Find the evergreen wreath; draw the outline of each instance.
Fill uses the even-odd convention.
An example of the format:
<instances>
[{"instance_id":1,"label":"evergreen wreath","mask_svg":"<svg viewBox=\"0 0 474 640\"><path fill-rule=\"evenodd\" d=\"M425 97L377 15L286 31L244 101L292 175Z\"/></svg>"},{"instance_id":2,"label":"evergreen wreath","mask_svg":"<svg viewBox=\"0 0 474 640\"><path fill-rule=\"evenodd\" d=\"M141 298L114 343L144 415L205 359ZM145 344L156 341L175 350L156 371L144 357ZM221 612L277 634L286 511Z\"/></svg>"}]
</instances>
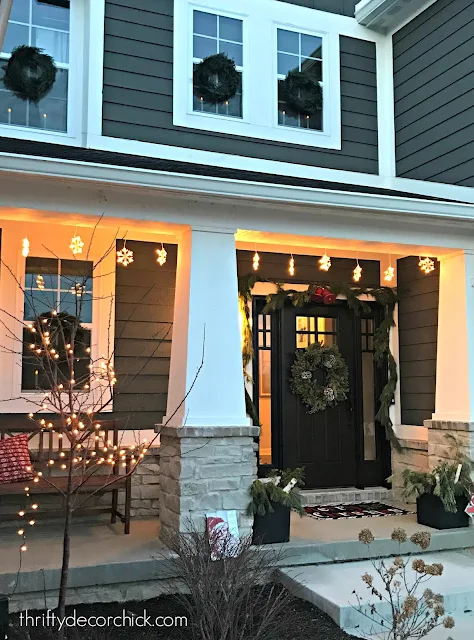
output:
<instances>
[{"instance_id":1,"label":"evergreen wreath","mask_svg":"<svg viewBox=\"0 0 474 640\"><path fill-rule=\"evenodd\" d=\"M309 409L310 415L330 407L334 407L340 402L346 399L349 388L349 378L347 365L337 346L314 343L304 350L296 350L296 358L291 368L290 386L293 393L299 396L303 402ZM322 382L317 380L322 377Z\"/></svg>"},{"instance_id":2,"label":"evergreen wreath","mask_svg":"<svg viewBox=\"0 0 474 640\"><path fill-rule=\"evenodd\" d=\"M300 71L295 69L290 71L280 85L284 99L290 109L301 115L311 116L314 115L322 110L323 98L322 89L319 82L310 75L308 71Z\"/></svg>"},{"instance_id":3,"label":"evergreen wreath","mask_svg":"<svg viewBox=\"0 0 474 640\"><path fill-rule=\"evenodd\" d=\"M24 45L21 45L13 49L11 56L7 64L4 68L5 72L3 80L5 87L17 97L23 100L30 100L35 105L50 92L56 79L57 69L53 59L50 55L43 53L43 50L38 48Z\"/></svg>"},{"instance_id":4,"label":"evergreen wreath","mask_svg":"<svg viewBox=\"0 0 474 640\"><path fill-rule=\"evenodd\" d=\"M236 68L235 63L225 53L219 53L206 58L196 65L193 76L194 90L195 96L201 98L206 102L213 104L220 104L224 103L235 96L240 86L240 75Z\"/></svg>"}]
</instances>

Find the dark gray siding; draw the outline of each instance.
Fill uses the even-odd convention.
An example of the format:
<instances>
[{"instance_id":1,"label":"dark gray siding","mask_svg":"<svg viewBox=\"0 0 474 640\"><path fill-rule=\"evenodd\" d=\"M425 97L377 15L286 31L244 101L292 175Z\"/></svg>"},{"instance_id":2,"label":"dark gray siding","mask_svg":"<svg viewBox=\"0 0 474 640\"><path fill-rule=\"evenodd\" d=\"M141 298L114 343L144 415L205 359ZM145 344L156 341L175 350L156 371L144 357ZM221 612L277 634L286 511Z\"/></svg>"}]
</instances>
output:
<instances>
[{"instance_id":1,"label":"dark gray siding","mask_svg":"<svg viewBox=\"0 0 474 640\"><path fill-rule=\"evenodd\" d=\"M354 17L355 13L355 6L360 0L281 0L281 1L297 5L347 16Z\"/></svg>"},{"instance_id":2,"label":"dark gray siding","mask_svg":"<svg viewBox=\"0 0 474 640\"><path fill-rule=\"evenodd\" d=\"M470 0L439 0L393 36L394 53L396 149L398 175L409 178L470 186L474 186L474 81L474 3Z\"/></svg>"},{"instance_id":3,"label":"dark gray siding","mask_svg":"<svg viewBox=\"0 0 474 640\"><path fill-rule=\"evenodd\" d=\"M259 251L260 265L258 273L260 277L279 282L293 282L303 284L311 284L318 280L328 282L352 282L352 272L355 266L355 260L343 258L332 258L332 265L330 271L326 273L318 270L318 261L321 256L311 256L295 255L296 267L296 273L294 277L288 275L288 264L289 258L288 254L270 253L264 253ZM363 270L360 285L365 286L380 286L380 262L370 260L359 260L360 264ZM252 263L253 251L238 250L237 252L238 276L244 276L253 272Z\"/></svg>"},{"instance_id":4,"label":"dark gray siding","mask_svg":"<svg viewBox=\"0 0 474 640\"><path fill-rule=\"evenodd\" d=\"M415 425L422 425L424 420L431 419L435 409L436 369L438 312L439 290L439 265L431 274L425 275L419 269L418 264L419 258L413 256L398 260L397 265L398 290L400 295L398 324L399 330L401 413L402 424Z\"/></svg>"},{"instance_id":5,"label":"dark gray siding","mask_svg":"<svg viewBox=\"0 0 474 640\"><path fill-rule=\"evenodd\" d=\"M115 391L113 417L120 420L124 426L153 428L165 416L170 362L177 252L177 245L166 245L167 261L163 267L157 266L155 251L157 245L153 243L129 241L126 247L134 251L134 262L126 268L117 265L116 277L115 334L115 367L118 381ZM119 249L124 244L120 240Z\"/></svg>"},{"instance_id":6,"label":"dark gray siding","mask_svg":"<svg viewBox=\"0 0 474 640\"><path fill-rule=\"evenodd\" d=\"M174 126L172 112L173 0L108 0L106 4L104 77L103 134L108 136L278 161L370 173L378 173L377 132L376 64L374 43L341 37L342 151L325 150L198 131Z\"/></svg>"}]
</instances>

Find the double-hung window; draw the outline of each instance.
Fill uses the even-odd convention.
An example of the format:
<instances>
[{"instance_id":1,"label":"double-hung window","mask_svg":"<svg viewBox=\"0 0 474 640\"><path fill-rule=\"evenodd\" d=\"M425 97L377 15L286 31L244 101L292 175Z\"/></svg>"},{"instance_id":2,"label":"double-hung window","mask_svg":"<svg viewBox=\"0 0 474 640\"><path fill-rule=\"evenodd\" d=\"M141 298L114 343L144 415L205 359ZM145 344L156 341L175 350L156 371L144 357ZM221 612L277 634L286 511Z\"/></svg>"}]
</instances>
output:
<instances>
[{"instance_id":1,"label":"double-hung window","mask_svg":"<svg viewBox=\"0 0 474 640\"><path fill-rule=\"evenodd\" d=\"M226 0L183 0L175 5L174 28L173 118L174 125L201 130L279 142L332 149L341 149L340 58L338 25L342 24L343 32L348 19L331 14L272 0L241 0L237 3L230 3ZM232 97L220 104L209 103L201 96L194 80L196 66L211 56L224 52L234 63L240 78L238 89ZM294 101L288 93L288 85L285 80L290 72L301 73L301 82ZM298 111L297 102L312 103L310 112Z\"/></svg>"}]
</instances>

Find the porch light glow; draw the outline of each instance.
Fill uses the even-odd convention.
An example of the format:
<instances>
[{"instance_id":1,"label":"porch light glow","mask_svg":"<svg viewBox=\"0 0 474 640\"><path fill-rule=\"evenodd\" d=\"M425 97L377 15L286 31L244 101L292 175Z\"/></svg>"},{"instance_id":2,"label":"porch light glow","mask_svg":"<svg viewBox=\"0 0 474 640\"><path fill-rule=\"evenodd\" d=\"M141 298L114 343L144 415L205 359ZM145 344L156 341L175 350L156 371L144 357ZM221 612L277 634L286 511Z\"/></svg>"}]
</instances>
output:
<instances>
[{"instance_id":1,"label":"porch light glow","mask_svg":"<svg viewBox=\"0 0 474 640\"><path fill-rule=\"evenodd\" d=\"M256 250L253 256L253 263L252 263L254 271L257 271L259 268L260 259L259 255L257 251Z\"/></svg>"},{"instance_id":2,"label":"porch light glow","mask_svg":"<svg viewBox=\"0 0 474 640\"><path fill-rule=\"evenodd\" d=\"M126 248L126 242L124 239L124 244L122 249L117 252L117 263L122 265L122 266L126 267L134 261L133 253L134 252Z\"/></svg>"},{"instance_id":3,"label":"porch light glow","mask_svg":"<svg viewBox=\"0 0 474 640\"><path fill-rule=\"evenodd\" d=\"M356 266L353 271L353 281L355 282L359 282L361 278L362 274L362 268L360 265L358 259L357 262Z\"/></svg>"},{"instance_id":4,"label":"porch light glow","mask_svg":"<svg viewBox=\"0 0 474 640\"><path fill-rule=\"evenodd\" d=\"M157 263L161 266L162 266L166 263L167 257L167 253L162 242L161 247L161 249L157 249L156 251L157 255Z\"/></svg>"},{"instance_id":5,"label":"porch light glow","mask_svg":"<svg viewBox=\"0 0 474 640\"><path fill-rule=\"evenodd\" d=\"M418 262L421 271L422 271L426 274L428 274L435 270L435 265L434 261L430 258L429 257L421 258L420 256L419 264Z\"/></svg>"},{"instance_id":6,"label":"porch light glow","mask_svg":"<svg viewBox=\"0 0 474 640\"><path fill-rule=\"evenodd\" d=\"M288 270L290 275L293 276L295 275L295 261L293 255L291 255L291 257L289 261L289 266Z\"/></svg>"},{"instance_id":7,"label":"porch light glow","mask_svg":"<svg viewBox=\"0 0 474 640\"><path fill-rule=\"evenodd\" d=\"M26 258L29 254L30 248L30 243L27 237L25 237L22 241L22 256Z\"/></svg>"},{"instance_id":8,"label":"porch light glow","mask_svg":"<svg viewBox=\"0 0 474 640\"><path fill-rule=\"evenodd\" d=\"M84 243L79 235L74 235L71 240L69 247L74 255L81 254L83 251Z\"/></svg>"},{"instance_id":9,"label":"porch light glow","mask_svg":"<svg viewBox=\"0 0 474 640\"><path fill-rule=\"evenodd\" d=\"M319 259L320 269L326 272L331 268L331 259L330 259L325 250L325 254Z\"/></svg>"}]
</instances>

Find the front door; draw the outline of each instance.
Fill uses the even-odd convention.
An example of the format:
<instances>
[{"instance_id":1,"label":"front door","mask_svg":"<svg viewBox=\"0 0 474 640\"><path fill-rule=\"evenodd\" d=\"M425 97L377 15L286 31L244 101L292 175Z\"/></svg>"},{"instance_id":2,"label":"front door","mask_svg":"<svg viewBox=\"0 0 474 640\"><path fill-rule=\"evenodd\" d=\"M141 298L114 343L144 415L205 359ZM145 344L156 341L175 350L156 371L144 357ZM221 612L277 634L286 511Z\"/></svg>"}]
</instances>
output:
<instances>
[{"instance_id":1,"label":"front door","mask_svg":"<svg viewBox=\"0 0 474 640\"><path fill-rule=\"evenodd\" d=\"M265 475L270 469L304 467L307 488L382 486L390 472L390 447L385 438L384 430L375 420L380 394L386 379L385 369L374 362L374 333L383 316L380 307L373 305L370 314L356 315L342 300L333 305L311 304L299 308L289 304L279 311L266 315L261 314L265 304L265 299L256 299L254 306L254 398L261 425L259 449L261 475ZM337 345L348 366L350 388L347 399L334 407L312 414L290 387L291 367L295 359L296 349L304 349L318 341L324 344Z\"/></svg>"},{"instance_id":2,"label":"front door","mask_svg":"<svg viewBox=\"0 0 474 640\"><path fill-rule=\"evenodd\" d=\"M353 410L354 402L352 395L354 391L354 342L353 313L345 306L339 305L329 306L316 305L303 308L287 307L282 312L281 353L282 434L284 467L304 466L307 486L314 487L356 486L356 442ZM350 391L348 400L340 403L336 406L317 413L311 414L298 396L291 391L289 382L291 370L297 349L304 349L316 342L331 345L337 345L349 368Z\"/></svg>"}]
</instances>

